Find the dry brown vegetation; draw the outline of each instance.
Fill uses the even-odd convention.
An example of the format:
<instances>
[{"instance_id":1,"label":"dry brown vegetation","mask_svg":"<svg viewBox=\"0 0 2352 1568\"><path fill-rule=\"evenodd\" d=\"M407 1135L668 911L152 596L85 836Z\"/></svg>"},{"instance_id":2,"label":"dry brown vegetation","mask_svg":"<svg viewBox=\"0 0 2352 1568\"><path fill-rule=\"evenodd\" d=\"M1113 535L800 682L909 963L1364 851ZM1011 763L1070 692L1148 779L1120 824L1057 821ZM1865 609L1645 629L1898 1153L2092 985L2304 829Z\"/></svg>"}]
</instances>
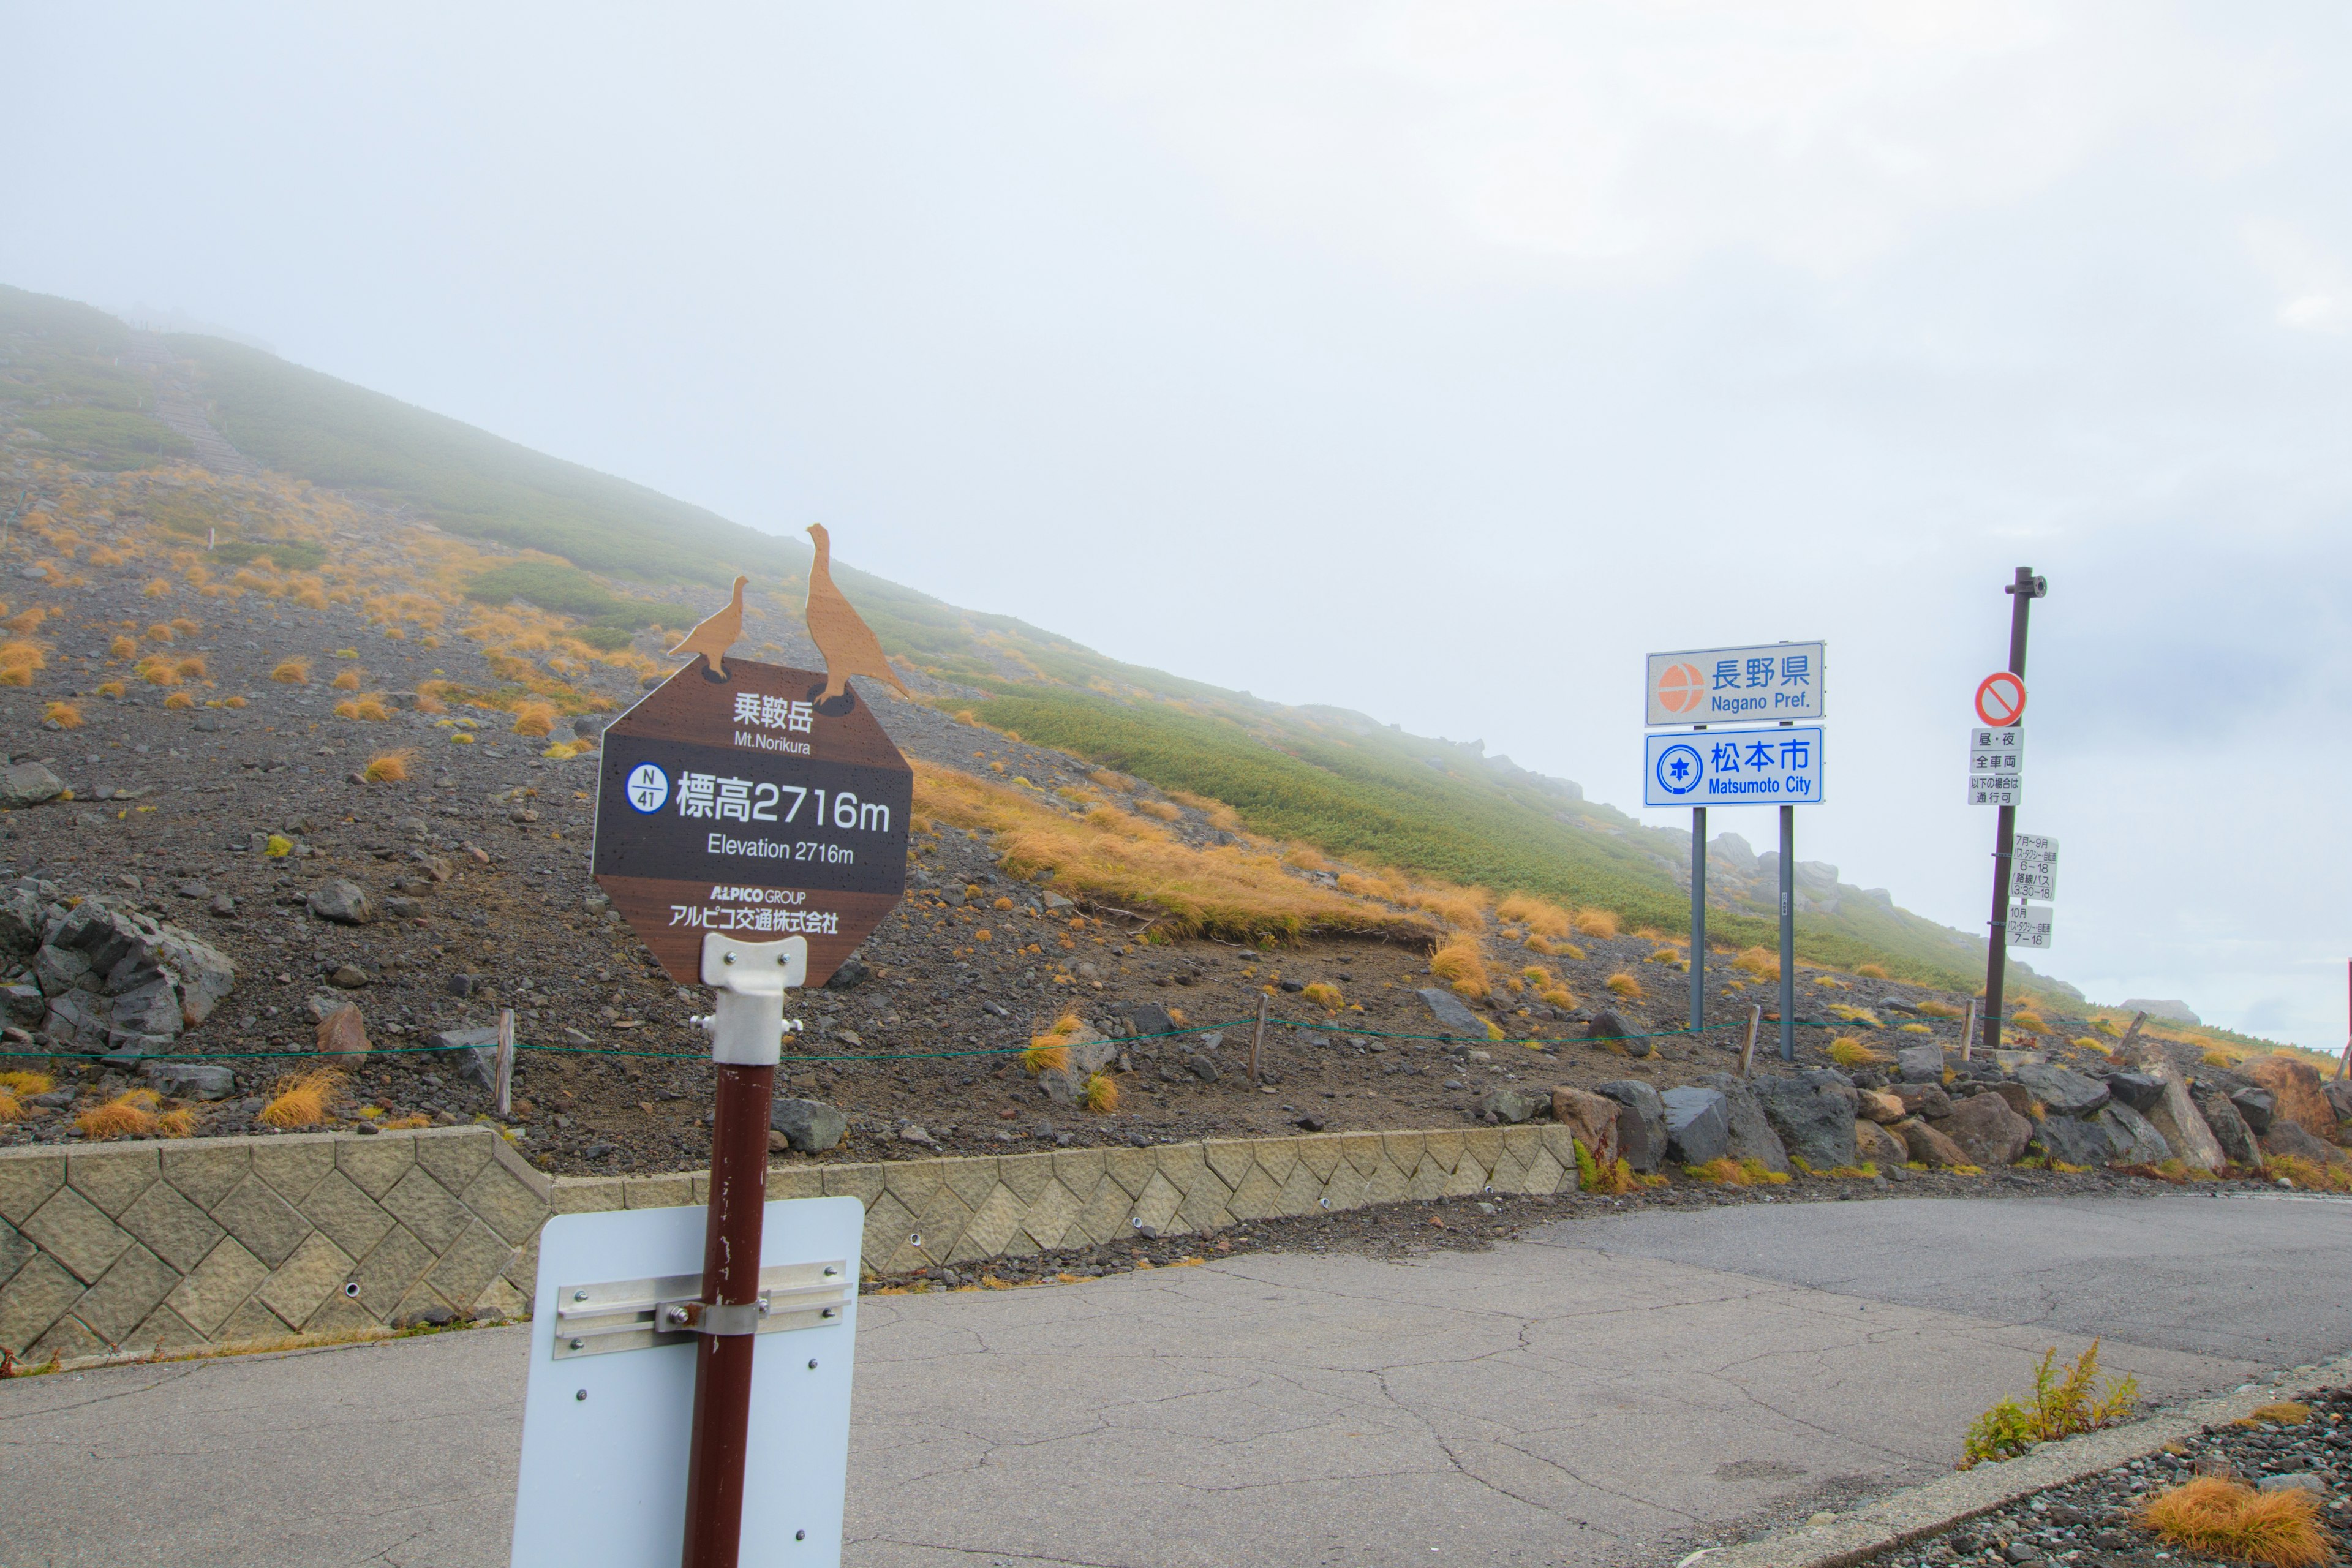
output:
<instances>
[{"instance_id":1,"label":"dry brown vegetation","mask_svg":"<svg viewBox=\"0 0 2352 1568\"><path fill-rule=\"evenodd\" d=\"M1159 911L1159 929L1255 942L1291 941L1316 931L1365 934L1419 942L1437 935L1426 921L1287 875L1278 858L1246 845L1196 848L1182 843L1154 824L1105 805L1075 816L1038 796L919 761L913 763L918 808L933 820L993 832L1007 872L1024 878L1051 869L1055 889L1076 900Z\"/></svg>"},{"instance_id":2,"label":"dry brown vegetation","mask_svg":"<svg viewBox=\"0 0 2352 1568\"><path fill-rule=\"evenodd\" d=\"M2264 1492L2223 1478L2203 1475L2160 1494L2141 1506L2138 1522L2176 1546L2203 1556L2266 1565L2270 1568L2314 1568L2331 1557L2331 1538L2318 1521L2319 1499L2300 1488Z\"/></svg>"},{"instance_id":3,"label":"dry brown vegetation","mask_svg":"<svg viewBox=\"0 0 2352 1568\"><path fill-rule=\"evenodd\" d=\"M272 1099L258 1118L271 1126L286 1129L318 1125L328 1120L330 1105L344 1077L332 1069L318 1068L289 1076L280 1081Z\"/></svg>"}]
</instances>

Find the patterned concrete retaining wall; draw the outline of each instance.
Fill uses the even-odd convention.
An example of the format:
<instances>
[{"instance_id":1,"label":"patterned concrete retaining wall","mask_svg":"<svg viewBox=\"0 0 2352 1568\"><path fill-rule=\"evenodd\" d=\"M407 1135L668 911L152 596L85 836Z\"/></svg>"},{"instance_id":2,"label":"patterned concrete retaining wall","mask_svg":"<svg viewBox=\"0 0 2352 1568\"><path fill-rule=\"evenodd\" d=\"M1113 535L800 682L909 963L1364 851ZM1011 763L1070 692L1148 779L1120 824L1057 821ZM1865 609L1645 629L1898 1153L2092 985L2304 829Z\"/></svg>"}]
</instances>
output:
<instances>
[{"instance_id":1,"label":"patterned concrete retaining wall","mask_svg":"<svg viewBox=\"0 0 2352 1568\"><path fill-rule=\"evenodd\" d=\"M363 1136L327 1134L0 1150L0 1346L41 1360L390 1325L434 1312L506 1316L529 1310L540 1226L550 1215L691 1205L707 1200L707 1174L551 1179L529 1166L491 1130L466 1128ZM1208 1233L1237 1222L1480 1192L1550 1194L1576 1184L1569 1130L1547 1124L1454 1131L1331 1134L846 1164L785 1164L771 1171L771 1197L854 1195L866 1204L865 1267L886 1274L1114 1240L1147 1225L1162 1235Z\"/></svg>"}]
</instances>

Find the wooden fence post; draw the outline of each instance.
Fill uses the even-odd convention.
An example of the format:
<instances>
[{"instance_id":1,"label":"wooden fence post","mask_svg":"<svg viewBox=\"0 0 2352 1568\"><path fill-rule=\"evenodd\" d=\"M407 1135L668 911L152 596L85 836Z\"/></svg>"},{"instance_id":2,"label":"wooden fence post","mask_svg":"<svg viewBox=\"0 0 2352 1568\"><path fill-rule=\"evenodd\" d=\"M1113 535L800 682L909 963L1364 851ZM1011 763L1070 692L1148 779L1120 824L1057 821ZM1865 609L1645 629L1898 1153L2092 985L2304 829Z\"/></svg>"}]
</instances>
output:
<instances>
[{"instance_id":1,"label":"wooden fence post","mask_svg":"<svg viewBox=\"0 0 2352 1568\"><path fill-rule=\"evenodd\" d=\"M1261 993L1249 1053L1248 1070L1253 1088L1260 1086L1260 1054L1266 1020L1269 998Z\"/></svg>"},{"instance_id":2,"label":"wooden fence post","mask_svg":"<svg viewBox=\"0 0 2352 1568\"><path fill-rule=\"evenodd\" d=\"M498 1113L503 1120L511 1112L511 1082L515 1054L515 1015L511 1009L502 1009L499 1016L496 1051L495 1081Z\"/></svg>"}]
</instances>

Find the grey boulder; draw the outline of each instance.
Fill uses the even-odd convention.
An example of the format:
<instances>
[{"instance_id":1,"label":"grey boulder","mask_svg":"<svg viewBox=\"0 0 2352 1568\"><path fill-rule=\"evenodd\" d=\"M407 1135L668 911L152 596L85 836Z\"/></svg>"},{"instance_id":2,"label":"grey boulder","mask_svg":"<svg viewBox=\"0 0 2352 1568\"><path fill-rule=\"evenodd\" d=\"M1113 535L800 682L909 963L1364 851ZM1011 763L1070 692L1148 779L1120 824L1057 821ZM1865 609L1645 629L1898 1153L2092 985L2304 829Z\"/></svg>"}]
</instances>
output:
<instances>
[{"instance_id":1,"label":"grey boulder","mask_svg":"<svg viewBox=\"0 0 2352 1568\"><path fill-rule=\"evenodd\" d=\"M2064 1068L2029 1063L2019 1066L2014 1074L2016 1081L2050 1111L2067 1117L2079 1117L2094 1113L2110 1099L2110 1088L2104 1082Z\"/></svg>"},{"instance_id":2,"label":"grey boulder","mask_svg":"<svg viewBox=\"0 0 2352 1568\"><path fill-rule=\"evenodd\" d=\"M165 1096L205 1101L224 1100L236 1090L233 1071L225 1066L169 1061L147 1061L141 1068L151 1087Z\"/></svg>"},{"instance_id":3,"label":"grey boulder","mask_svg":"<svg viewBox=\"0 0 2352 1568\"><path fill-rule=\"evenodd\" d=\"M1725 1097L1716 1089L1691 1085L1668 1089L1659 1097L1664 1110L1667 1131L1667 1152L1672 1159L1687 1165L1706 1163L1728 1154L1729 1120Z\"/></svg>"},{"instance_id":4,"label":"grey boulder","mask_svg":"<svg viewBox=\"0 0 2352 1568\"><path fill-rule=\"evenodd\" d=\"M1727 1153L1735 1160L1755 1159L1775 1173L1787 1174L1791 1170L1786 1149L1759 1095L1760 1086L1727 1074L1713 1074L1697 1080L1702 1087L1711 1088L1725 1096L1727 1127Z\"/></svg>"},{"instance_id":5,"label":"grey boulder","mask_svg":"<svg viewBox=\"0 0 2352 1568\"><path fill-rule=\"evenodd\" d=\"M39 946L46 921L41 900L34 889L21 886L0 896L0 952L18 955L30 952Z\"/></svg>"},{"instance_id":6,"label":"grey boulder","mask_svg":"<svg viewBox=\"0 0 2352 1568\"><path fill-rule=\"evenodd\" d=\"M2095 1169L2107 1165L2115 1156L2115 1145L2105 1123L2095 1120L2084 1120L2055 1114L2045 1117L2035 1128L2032 1145L2052 1161Z\"/></svg>"},{"instance_id":7,"label":"grey boulder","mask_svg":"<svg viewBox=\"0 0 2352 1568\"><path fill-rule=\"evenodd\" d=\"M1479 1108L1482 1115L1493 1117L1497 1121L1514 1124L1525 1122L1549 1105L1549 1097L1509 1086L1502 1086L1490 1090L1480 1100Z\"/></svg>"},{"instance_id":8,"label":"grey boulder","mask_svg":"<svg viewBox=\"0 0 2352 1568\"><path fill-rule=\"evenodd\" d=\"M2172 1157L2172 1151L2160 1131L2127 1102L2117 1097L2097 1113L2096 1121L2107 1132L2114 1149L2113 1163L2129 1164L2156 1164Z\"/></svg>"},{"instance_id":9,"label":"grey boulder","mask_svg":"<svg viewBox=\"0 0 2352 1568\"><path fill-rule=\"evenodd\" d=\"M357 925L371 923L376 919L377 910L373 900L364 889L348 879L336 879L310 890L305 900L309 911L318 918L340 924Z\"/></svg>"},{"instance_id":10,"label":"grey boulder","mask_svg":"<svg viewBox=\"0 0 2352 1568\"><path fill-rule=\"evenodd\" d=\"M1451 992L1438 987L1427 987L1418 990L1416 994L1442 1033L1465 1036L1481 1040L1487 1039L1488 1034L1485 1022Z\"/></svg>"},{"instance_id":11,"label":"grey boulder","mask_svg":"<svg viewBox=\"0 0 2352 1568\"><path fill-rule=\"evenodd\" d=\"M2228 1097L2249 1130L2258 1137L2268 1131L2275 1113L2275 1098L2270 1090L2250 1087L2236 1089Z\"/></svg>"},{"instance_id":12,"label":"grey boulder","mask_svg":"<svg viewBox=\"0 0 2352 1568\"><path fill-rule=\"evenodd\" d=\"M1937 1129L1967 1152L1972 1164L1986 1168L2010 1164L2022 1155L2034 1132L2034 1123L2011 1109L2003 1096L1982 1092L1957 1103L1951 1115L1937 1124Z\"/></svg>"},{"instance_id":13,"label":"grey boulder","mask_svg":"<svg viewBox=\"0 0 2352 1568\"><path fill-rule=\"evenodd\" d=\"M2161 1080L2147 1074L2137 1072L2116 1072L2103 1075L2114 1100L2144 1115L2152 1110L2163 1097L2164 1086Z\"/></svg>"},{"instance_id":14,"label":"grey boulder","mask_svg":"<svg viewBox=\"0 0 2352 1568\"><path fill-rule=\"evenodd\" d=\"M1787 1153L1818 1171L1855 1166L1860 1159L1851 1089L1842 1097L1832 1086L1778 1078L1754 1080L1753 1092Z\"/></svg>"},{"instance_id":15,"label":"grey boulder","mask_svg":"<svg viewBox=\"0 0 2352 1568\"><path fill-rule=\"evenodd\" d=\"M1652 1085L1637 1080L1614 1080L1595 1086L1595 1092L1611 1100L1620 1107L1617 1123L1619 1148L1631 1169L1643 1173L1654 1173L1667 1155L1667 1119L1662 1098Z\"/></svg>"},{"instance_id":16,"label":"grey boulder","mask_svg":"<svg viewBox=\"0 0 2352 1568\"><path fill-rule=\"evenodd\" d=\"M17 809L39 805L56 798L65 788L64 783L51 770L38 763L28 762L15 763L0 769L0 807Z\"/></svg>"},{"instance_id":17,"label":"grey boulder","mask_svg":"<svg viewBox=\"0 0 2352 1568\"><path fill-rule=\"evenodd\" d=\"M2263 1148L2268 1155L2295 1158L2321 1164L2342 1163L2347 1161L2346 1152L2320 1139L2299 1124L2282 1116L2274 1121L2270 1131L2262 1140Z\"/></svg>"},{"instance_id":18,"label":"grey boulder","mask_svg":"<svg viewBox=\"0 0 2352 1568\"><path fill-rule=\"evenodd\" d=\"M845 1134L847 1125L845 1114L835 1108L824 1102L794 1098L773 1100L771 1109L771 1128L782 1135L794 1151L808 1153L822 1152L836 1147Z\"/></svg>"},{"instance_id":19,"label":"grey boulder","mask_svg":"<svg viewBox=\"0 0 2352 1568\"><path fill-rule=\"evenodd\" d=\"M2228 1094L2218 1085L2199 1082L2190 1084L2190 1096L2229 1163L2259 1171L2263 1168L2263 1157L2256 1137Z\"/></svg>"},{"instance_id":20,"label":"grey boulder","mask_svg":"<svg viewBox=\"0 0 2352 1568\"><path fill-rule=\"evenodd\" d=\"M495 1088L497 1028L488 1026L445 1030L433 1035L432 1041L436 1053L448 1058L460 1076L487 1090ZM320 1016L320 1022L347 1003L331 994L321 994L321 997L313 998L314 1007L321 998L330 1005L330 1012Z\"/></svg>"},{"instance_id":21,"label":"grey boulder","mask_svg":"<svg viewBox=\"0 0 2352 1568\"><path fill-rule=\"evenodd\" d=\"M110 1021L110 1005L105 998L76 988L52 999L42 1026L53 1045L60 1048L98 1054L107 1049Z\"/></svg>"},{"instance_id":22,"label":"grey boulder","mask_svg":"<svg viewBox=\"0 0 2352 1568\"><path fill-rule=\"evenodd\" d=\"M1945 1070L1944 1050L1941 1045L1932 1043L1903 1048L1896 1053L1897 1074L1900 1080L1906 1083L1940 1083Z\"/></svg>"}]
</instances>

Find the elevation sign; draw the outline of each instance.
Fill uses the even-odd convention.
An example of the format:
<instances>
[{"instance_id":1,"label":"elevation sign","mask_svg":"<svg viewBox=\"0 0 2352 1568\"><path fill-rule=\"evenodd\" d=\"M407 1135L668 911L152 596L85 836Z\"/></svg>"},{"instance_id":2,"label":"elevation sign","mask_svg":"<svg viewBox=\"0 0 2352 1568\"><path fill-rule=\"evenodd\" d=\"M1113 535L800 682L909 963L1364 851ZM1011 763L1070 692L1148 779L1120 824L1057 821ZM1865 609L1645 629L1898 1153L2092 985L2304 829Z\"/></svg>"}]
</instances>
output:
<instances>
[{"instance_id":1,"label":"elevation sign","mask_svg":"<svg viewBox=\"0 0 2352 1568\"><path fill-rule=\"evenodd\" d=\"M1806 804L1822 799L1824 731L1816 726L1655 733L1645 736L1644 805L1652 807Z\"/></svg>"},{"instance_id":2,"label":"elevation sign","mask_svg":"<svg viewBox=\"0 0 2352 1568\"><path fill-rule=\"evenodd\" d=\"M729 658L721 679L697 659L650 693L604 731L593 863L595 880L676 981L701 984L702 939L707 932L737 932L758 941L801 934L808 942L808 985L821 985L903 896L912 790L911 772L866 705L852 692L820 703L825 675Z\"/></svg>"}]
</instances>

